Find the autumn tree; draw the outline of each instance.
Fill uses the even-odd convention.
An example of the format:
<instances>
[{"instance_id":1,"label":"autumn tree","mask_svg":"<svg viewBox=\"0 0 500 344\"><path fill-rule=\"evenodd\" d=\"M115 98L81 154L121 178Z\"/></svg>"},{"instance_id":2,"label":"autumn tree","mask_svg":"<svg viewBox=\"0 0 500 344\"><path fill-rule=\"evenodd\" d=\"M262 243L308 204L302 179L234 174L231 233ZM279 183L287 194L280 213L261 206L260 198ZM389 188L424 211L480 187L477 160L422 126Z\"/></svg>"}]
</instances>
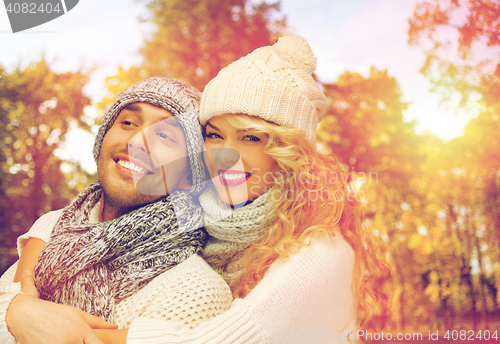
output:
<instances>
[{"instance_id":1,"label":"autumn tree","mask_svg":"<svg viewBox=\"0 0 500 344\"><path fill-rule=\"evenodd\" d=\"M89 129L90 120L86 120L83 111L84 107L90 104L90 99L81 91L88 79L87 73L81 71L74 73L69 72L59 74L53 71L43 58L24 69L18 68L10 72L0 67L0 120L1 124L0 159L0 197L2 216L1 240L2 252L0 259L0 270L4 270L17 254L15 240L21 234L27 231L36 219L48 211L64 207L79 190L75 190L66 184L66 177L71 178L76 176L66 176L61 170L62 161L53 153L65 139L70 127L77 125L84 129ZM88 176L77 166L73 166L74 173L79 174L79 185ZM70 167L71 162L64 163Z\"/></svg>"},{"instance_id":2,"label":"autumn tree","mask_svg":"<svg viewBox=\"0 0 500 344\"><path fill-rule=\"evenodd\" d=\"M465 319L470 319L470 329L477 329L482 321L483 326L488 326L490 313L498 309L498 271L492 268L498 261L498 227L496 227L498 203L498 179L497 174L499 163L498 154L490 143L495 144L498 139L494 134L499 129L499 123L491 120L491 114L482 114L467 125L464 135L441 145L429 158L429 171L418 178L425 187L425 200L427 208L424 213L427 247L431 257L429 268L429 278L426 291L435 306L437 316L452 318L462 326Z\"/></svg>"},{"instance_id":3,"label":"autumn tree","mask_svg":"<svg viewBox=\"0 0 500 344\"><path fill-rule=\"evenodd\" d=\"M345 72L334 84L324 84L325 93L329 100L329 105L324 119L321 123L318 135L323 145L327 146L343 163L358 172L370 172L395 171L398 167L400 160L410 154L415 154L414 141L416 137L414 130L414 123L406 123L403 118L403 112L408 104L401 101L401 92L395 78L389 76L387 71L379 71L372 67L369 76L365 77L357 73Z\"/></svg>"},{"instance_id":4,"label":"autumn tree","mask_svg":"<svg viewBox=\"0 0 500 344\"><path fill-rule=\"evenodd\" d=\"M439 295L442 307L451 311L461 320L466 315L471 315L473 328L477 328L481 315L487 327L490 312L498 308L499 302L500 270L491 268L500 262L500 177L500 158L498 151L500 136L500 2L489 0L427 0L419 3L410 22L409 43L422 49L426 55L426 61L422 69L423 74L430 78L435 90L455 109L475 110L480 115L468 124L463 136L446 143L434 163L433 184L429 187L435 187L436 203L440 213L428 235L448 244L444 251L440 248L434 251L434 281L429 287L430 295ZM439 233L446 233L444 237Z\"/></svg>"},{"instance_id":5,"label":"autumn tree","mask_svg":"<svg viewBox=\"0 0 500 344\"><path fill-rule=\"evenodd\" d=\"M323 85L328 101L327 111L318 131L318 140L322 146L334 154L349 172L349 180L363 184L357 196L366 202L365 218L366 224L382 238L392 270L391 272L394 284L393 322L396 328L403 329L414 323L423 322L422 317L432 312L424 294L425 285L421 282L416 284L413 276L420 276L426 272L427 262L421 257L418 245L408 245L408 241L418 236L418 226L408 210L415 210L421 207L419 190L412 182L421 170L427 154L427 137L420 137L415 132L413 122L406 122L402 115L408 104L401 101L402 94L396 79L390 76L387 71L382 71L371 68L369 75L365 76L351 72L345 72L335 83ZM419 316L414 316L417 308L425 309Z\"/></svg>"},{"instance_id":6,"label":"autumn tree","mask_svg":"<svg viewBox=\"0 0 500 344\"><path fill-rule=\"evenodd\" d=\"M225 66L259 47L275 43L279 34L285 30L285 18L279 13L280 5L279 1L269 4L265 1L258 3L248 0L142 0L149 10L150 16L147 20L155 25L154 31L146 40L140 52L142 56L142 64L125 70L121 68L116 76L106 78L109 94L100 106L108 106L119 92L139 80L153 76L168 76L184 80L200 90Z\"/></svg>"},{"instance_id":7,"label":"autumn tree","mask_svg":"<svg viewBox=\"0 0 500 344\"><path fill-rule=\"evenodd\" d=\"M422 49L426 55L426 60L422 70L423 74L429 77L433 84L435 90L440 92L445 100L450 100L459 97L461 106L468 105L476 99L479 94L484 96L492 91L496 93L498 99L500 84L500 2L493 0L425 0L417 4L413 16L409 21L409 43Z\"/></svg>"}]
</instances>

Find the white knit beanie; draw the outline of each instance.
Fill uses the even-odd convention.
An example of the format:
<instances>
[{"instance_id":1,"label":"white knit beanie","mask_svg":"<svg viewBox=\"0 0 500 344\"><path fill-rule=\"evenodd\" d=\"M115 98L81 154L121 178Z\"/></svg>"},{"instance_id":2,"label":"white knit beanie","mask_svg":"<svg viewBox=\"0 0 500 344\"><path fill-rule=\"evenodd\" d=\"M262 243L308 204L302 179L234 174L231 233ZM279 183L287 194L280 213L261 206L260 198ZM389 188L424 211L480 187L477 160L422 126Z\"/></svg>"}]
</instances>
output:
<instances>
[{"instance_id":1,"label":"white knit beanie","mask_svg":"<svg viewBox=\"0 0 500 344\"><path fill-rule=\"evenodd\" d=\"M259 48L222 69L215 78L208 83L202 94L200 113L200 122L204 125L211 117L219 115L241 113L259 117L265 120L279 125L304 131L306 139L310 142L311 146L315 147L317 125L323 118L327 105L325 96L311 74L316 70L316 59L308 43L301 36L291 35L280 38L276 44Z\"/></svg>"}]
</instances>

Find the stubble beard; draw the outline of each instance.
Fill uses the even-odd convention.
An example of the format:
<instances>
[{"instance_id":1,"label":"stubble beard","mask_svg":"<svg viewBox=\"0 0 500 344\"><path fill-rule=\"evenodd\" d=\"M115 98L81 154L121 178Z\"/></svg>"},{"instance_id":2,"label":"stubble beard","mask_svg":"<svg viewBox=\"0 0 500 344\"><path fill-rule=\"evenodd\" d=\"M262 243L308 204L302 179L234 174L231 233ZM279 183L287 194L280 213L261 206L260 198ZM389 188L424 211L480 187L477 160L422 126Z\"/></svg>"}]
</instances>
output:
<instances>
[{"instance_id":1,"label":"stubble beard","mask_svg":"<svg viewBox=\"0 0 500 344\"><path fill-rule=\"evenodd\" d=\"M102 202L101 207L109 214L115 214L115 218L148 204L156 201L165 196L151 195L146 195L137 191L131 176L129 185L121 180L113 181L108 174L109 170L104 166L101 166L98 162L98 177L102 190Z\"/></svg>"}]
</instances>

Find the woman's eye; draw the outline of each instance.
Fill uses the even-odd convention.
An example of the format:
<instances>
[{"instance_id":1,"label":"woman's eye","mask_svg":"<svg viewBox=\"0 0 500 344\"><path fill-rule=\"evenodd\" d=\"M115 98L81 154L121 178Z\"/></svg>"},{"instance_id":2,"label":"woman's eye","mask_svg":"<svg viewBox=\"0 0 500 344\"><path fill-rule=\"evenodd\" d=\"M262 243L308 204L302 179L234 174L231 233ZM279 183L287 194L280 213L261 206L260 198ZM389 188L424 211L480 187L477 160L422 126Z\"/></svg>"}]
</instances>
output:
<instances>
[{"instance_id":1,"label":"woman's eye","mask_svg":"<svg viewBox=\"0 0 500 344\"><path fill-rule=\"evenodd\" d=\"M221 138L221 136L215 133L207 133L206 136L208 138L214 139Z\"/></svg>"},{"instance_id":2,"label":"woman's eye","mask_svg":"<svg viewBox=\"0 0 500 344\"><path fill-rule=\"evenodd\" d=\"M260 138L256 137L258 136L250 135L246 135L244 138L244 140L252 141L256 142L260 141Z\"/></svg>"}]
</instances>

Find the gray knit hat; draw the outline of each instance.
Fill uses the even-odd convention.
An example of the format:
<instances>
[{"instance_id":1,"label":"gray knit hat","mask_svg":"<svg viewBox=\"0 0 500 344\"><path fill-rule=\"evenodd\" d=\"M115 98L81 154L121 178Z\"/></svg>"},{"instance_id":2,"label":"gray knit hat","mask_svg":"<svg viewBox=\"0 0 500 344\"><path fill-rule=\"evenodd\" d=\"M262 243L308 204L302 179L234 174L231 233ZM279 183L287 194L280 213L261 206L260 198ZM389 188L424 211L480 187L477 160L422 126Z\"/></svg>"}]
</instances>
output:
<instances>
[{"instance_id":1,"label":"gray knit hat","mask_svg":"<svg viewBox=\"0 0 500 344\"><path fill-rule=\"evenodd\" d=\"M166 110L173 114L182 126L186 139L187 148L192 174L192 186L190 191L196 193L201 192L203 183L205 182L205 171L201 156L203 141L200 125L198 121L199 104L201 95L199 91L184 81L166 77L154 77L141 81L129 87L118 95L103 119L96 136L93 151L94 159L97 164L101 148L105 136L114 123L119 114L123 108L130 104L141 102L150 104Z\"/></svg>"}]
</instances>

